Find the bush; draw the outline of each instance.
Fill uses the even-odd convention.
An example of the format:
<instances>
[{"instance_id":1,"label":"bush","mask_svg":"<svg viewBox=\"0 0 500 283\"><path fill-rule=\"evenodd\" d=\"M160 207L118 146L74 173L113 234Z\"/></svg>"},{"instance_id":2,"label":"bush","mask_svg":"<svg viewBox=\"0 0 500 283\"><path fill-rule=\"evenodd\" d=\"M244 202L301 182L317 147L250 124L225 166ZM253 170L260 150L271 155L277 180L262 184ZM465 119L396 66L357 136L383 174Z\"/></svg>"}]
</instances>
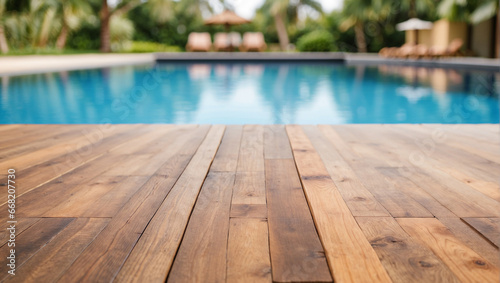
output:
<instances>
[{"instance_id":1,"label":"bush","mask_svg":"<svg viewBox=\"0 0 500 283\"><path fill-rule=\"evenodd\" d=\"M182 50L177 46L170 46L158 43L153 42L137 41L133 41L131 47L128 51L127 49L128 52L139 53L160 52L178 52Z\"/></svg>"},{"instance_id":2,"label":"bush","mask_svg":"<svg viewBox=\"0 0 500 283\"><path fill-rule=\"evenodd\" d=\"M306 34L300 37L297 42L297 49L302 52L323 52L332 51L333 49L334 38L329 32L322 30L317 30Z\"/></svg>"}]
</instances>

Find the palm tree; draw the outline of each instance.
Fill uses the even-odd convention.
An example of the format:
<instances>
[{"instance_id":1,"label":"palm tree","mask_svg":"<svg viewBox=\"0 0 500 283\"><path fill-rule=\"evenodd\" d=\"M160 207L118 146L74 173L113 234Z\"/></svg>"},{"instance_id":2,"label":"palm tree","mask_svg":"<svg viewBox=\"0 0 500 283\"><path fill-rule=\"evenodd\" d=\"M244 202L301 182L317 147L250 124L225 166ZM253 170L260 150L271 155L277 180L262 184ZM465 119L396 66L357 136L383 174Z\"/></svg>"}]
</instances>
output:
<instances>
[{"instance_id":1,"label":"palm tree","mask_svg":"<svg viewBox=\"0 0 500 283\"><path fill-rule=\"evenodd\" d=\"M0 0L0 51L3 53L8 53L9 51L8 43L5 34L4 25L3 21L5 16L5 10L6 0Z\"/></svg>"},{"instance_id":2,"label":"palm tree","mask_svg":"<svg viewBox=\"0 0 500 283\"><path fill-rule=\"evenodd\" d=\"M65 47L69 32L77 29L80 25L82 20L86 17L92 12L90 6L87 1L75 0L58 0L58 13L60 17L60 21L61 27L59 34L56 41L56 49L62 49Z\"/></svg>"},{"instance_id":3,"label":"palm tree","mask_svg":"<svg viewBox=\"0 0 500 283\"><path fill-rule=\"evenodd\" d=\"M151 0L147 1L137 0L124 0L118 3L115 9L110 9L108 4L108 0L102 0L100 15L101 27L100 37L101 41L101 46L100 48L101 52L111 52L110 37L110 20L112 16L119 16L125 14L132 9L142 4L150 6L150 10L153 18L159 22L164 22L170 18L173 14L173 5L172 0Z\"/></svg>"},{"instance_id":4,"label":"palm tree","mask_svg":"<svg viewBox=\"0 0 500 283\"><path fill-rule=\"evenodd\" d=\"M270 13L274 19L274 23L280 44L281 50L287 50L289 43L289 39L286 24L292 22L296 22L297 20L298 9L305 6L311 8L316 11L322 13L322 8L320 3L315 0L300 0L296 1L284 0L266 0L260 10Z\"/></svg>"},{"instance_id":5,"label":"palm tree","mask_svg":"<svg viewBox=\"0 0 500 283\"><path fill-rule=\"evenodd\" d=\"M365 22L371 20L376 21L380 21L386 18L391 11L391 2L382 0L345 0L343 10L342 12L345 18L340 26L340 30L345 31L354 27L356 43L359 52L367 52L367 46L364 28Z\"/></svg>"}]
</instances>

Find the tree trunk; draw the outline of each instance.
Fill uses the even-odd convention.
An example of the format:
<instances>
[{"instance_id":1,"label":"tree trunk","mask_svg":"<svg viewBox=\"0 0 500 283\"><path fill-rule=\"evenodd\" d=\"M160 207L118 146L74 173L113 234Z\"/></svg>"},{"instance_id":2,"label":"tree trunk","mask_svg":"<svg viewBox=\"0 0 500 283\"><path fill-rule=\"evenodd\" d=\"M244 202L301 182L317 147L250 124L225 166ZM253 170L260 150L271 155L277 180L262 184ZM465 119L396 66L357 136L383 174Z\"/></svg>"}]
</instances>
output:
<instances>
[{"instance_id":1,"label":"tree trunk","mask_svg":"<svg viewBox=\"0 0 500 283\"><path fill-rule=\"evenodd\" d=\"M6 39L3 25L0 24L0 51L5 54L9 52L8 44L7 43L7 39Z\"/></svg>"},{"instance_id":2,"label":"tree trunk","mask_svg":"<svg viewBox=\"0 0 500 283\"><path fill-rule=\"evenodd\" d=\"M68 27L65 21L63 19L63 23L61 31L57 39L56 44L56 48L60 50L61 50L65 47L69 31Z\"/></svg>"},{"instance_id":3,"label":"tree trunk","mask_svg":"<svg viewBox=\"0 0 500 283\"><path fill-rule=\"evenodd\" d=\"M110 28L109 26L110 14L108 6L107 0L102 0L102 5L100 15L101 26L100 31L100 38L101 44L100 51L103 52L109 52L111 51L110 46Z\"/></svg>"},{"instance_id":4,"label":"tree trunk","mask_svg":"<svg viewBox=\"0 0 500 283\"><path fill-rule=\"evenodd\" d=\"M289 43L289 39L288 35L284 21L283 16L280 12L274 16L275 18L275 24L280 44L280 47L282 51L286 51L288 47Z\"/></svg>"},{"instance_id":5,"label":"tree trunk","mask_svg":"<svg viewBox=\"0 0 500 283\"><path fill-rule=\"evenodd\" d=\"M358 47L358 52L365 53L367 52L366 40L364 32L363 24L362 22L358 22L354 27L356 39L357 49Z\"/></svg>"}]
</instances>

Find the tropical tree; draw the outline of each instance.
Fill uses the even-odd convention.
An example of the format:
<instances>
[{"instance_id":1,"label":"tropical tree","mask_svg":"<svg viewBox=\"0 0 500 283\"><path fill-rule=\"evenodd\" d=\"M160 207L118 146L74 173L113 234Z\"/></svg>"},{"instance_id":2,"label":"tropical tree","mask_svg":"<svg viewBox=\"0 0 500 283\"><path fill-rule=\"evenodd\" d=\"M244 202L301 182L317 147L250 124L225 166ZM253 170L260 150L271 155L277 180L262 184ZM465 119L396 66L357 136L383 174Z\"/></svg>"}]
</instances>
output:
<instances>
[{"instance_id":1,"label":"tropical tree","mask_svg":"<svg viewBox=\"0 0 500 283\"><path fill-rule=\"evenodd\" d=\"M322 9L321 5L318 1L314 0L266 0L260 10L270 14L273 18L281 49L286 50L289 44L289 39L287 27L287 24L292 23L296 23L297 19L298 11L301 7L308 7L322 14Z\"/></svg>"},{"instance_id":2,"label":"tropical tree","mask_svg":"<svg viewBox=\"0 0 500 283\"><path fill-rule=\"evenodd\" d=\"M391 1L375 0L376 1L368 0L345 0L342 13L345 18L340 26L341 31L345 31L354 27L356 43L359 52L367 52L367 44L364 29L364 25L366 21L381 21L387 17L391 12Z\"/></svg>"},{"instance_id":3,"label":"tropical tree","mask_svg":"<svg viewBox=\"0 0 500 283\"><path fill-rule=\"evenodd\" d=\"M63 49L66 44L69 32L73 31L79 28L82 21L91 14L92 11L90 6L87 1L75 0L58 0L57 4L57 13L60 19L60 24L61 26L59 34L56 41L56 49Z\"/></svg>"},{"instance_id":4,"label":"tropical tree","mask_svg":"<svg viewBox=\"0 0 500 283\"><path fill-rule=\"evenodd\" d=\"M171 18L173 14L173 0L151 0L147 1L137 0L123 0L114 8L110 8L108 4L108 0L102 0L100 15L101 27L100 38L101 42L101 46L100 48L101 52L111 52L110 29L110 20L112 16L120 16L126 13L132 9L142 4L150 6L153 19L159 22L164 22Z\"/></svg>"},{"instance_id":5,"label":"tropical tree","mask_svg":"<svg viewBox=\"0 0 500 283\"><path fill-rule=\"evenodd\" d=\"M475 10L471 13L470 18L471 23L476 24L483 21L487 20L493 17L498 13L498 17L497 21L500 21L499 5L499 1L497 0L484 0L486 1L481 1Z\"/></svg>"},{"instance_id":6,"label":"tropical tree","mask_svg":"<svg viewBox=\"0 0 500 283\"><path fill-rule=\"evenodd\" d=\"M9 49L7 40L5 34L4 25L4 21L6 4L6 0L0 0L0 51L3 53L8 53Z\"/></svg>"}]
</instances>

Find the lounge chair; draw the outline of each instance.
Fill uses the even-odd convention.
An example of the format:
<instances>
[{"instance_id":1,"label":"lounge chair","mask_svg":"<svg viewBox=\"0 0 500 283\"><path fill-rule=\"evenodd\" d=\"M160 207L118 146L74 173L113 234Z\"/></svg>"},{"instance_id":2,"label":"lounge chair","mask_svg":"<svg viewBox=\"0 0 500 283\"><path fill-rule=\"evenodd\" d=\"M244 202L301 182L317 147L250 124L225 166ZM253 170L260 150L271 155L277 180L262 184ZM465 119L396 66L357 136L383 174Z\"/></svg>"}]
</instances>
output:
<instances>
[{"instance_id":1,"label":"lounge chair","mask_svg":"<svg viewBox=\"0 0 500 283\"><path fill-rule=\"evenodd\" d=\"M245 52L252 51L260 52L266 50L267 46L265 42L263 34L260 32L246 32L243 36L243 40L241 46L240 45L240 50Z\"/></svg>"},{"instance_id":2,"label":"lounge chair","mask_svg":"<svg viewBox=\"0 0 500 283\"><path fill-rule=\"evenodd\" d=\"M236 32L231 32L230 31L229 36L231 42L231 46L234 48L239 48L242 42L242 38L240 33Z\"/></svg>"},{"instance_id":3,"label":"lounge chair","mask_svg":"<svg viewBox=\"0 0 500 283\"><path fill-rule=\"evenodd\" d=\"M411 52L408 57L412 59L418 59L428 57L429 48L425 45L423 44L419 44L415 46L414 46L412 51Z\"/></svg>"},{"instance_id":4,"label":"lounge chair","mask_svg":"<svg viewBox=\"0 0 500 283\"><path fill-rule=\"evenodd\" d=\"M398 49L395 54L397 58L408 58L414 53L415 45L411 43L407 43L398 48Z\"/></svg>"},{"instance_id":5,"label":"lounge chair","mask_svg":"<svg viewBox=\"0 0 500 283\"><path fill-rule=\"evenodd\" d=\"M206 52L210 51L212 45L211 40L210 34L207 32L201 33L191 32L188 37L188 41L186 45L186 50L192 52Z\"/></svg>"},{"instance_id":6,"label":"lounge chair","mask_svg":"<svg viewBox=\"0 0 500 283\"><path fill-rule=\"evenodd\" d=\"M379 55L382 57L387 58L391 58L396 57L396 52L397 54L398 47L384 47L379 51Z\"/></svg>"},{"instance_id":7,"label":"lounge chair","mask_svg":"<svg viewBox=\"0 0 500 283\"><path fill-rule=\"evenodd\" d=\"M429 50L429 56L432 57L438 57L457 56L463 56L463 51L462 53L461 49L463 45L463 40L459 39L453 39L446 48L432 47Z\"/></svg>"},{"instance_id":8,"label":"lounge chair","mask_svg":"<svg viewBox=\"0 0 500 283\"><path fill-rule=\"evenodd\" d=\"M241 45L241 36L239 33L235 32L230 32L232 33L216 33L214 37L214 49L217 51L232 51L237 48Z\"/></svg>"}]
</instances>

